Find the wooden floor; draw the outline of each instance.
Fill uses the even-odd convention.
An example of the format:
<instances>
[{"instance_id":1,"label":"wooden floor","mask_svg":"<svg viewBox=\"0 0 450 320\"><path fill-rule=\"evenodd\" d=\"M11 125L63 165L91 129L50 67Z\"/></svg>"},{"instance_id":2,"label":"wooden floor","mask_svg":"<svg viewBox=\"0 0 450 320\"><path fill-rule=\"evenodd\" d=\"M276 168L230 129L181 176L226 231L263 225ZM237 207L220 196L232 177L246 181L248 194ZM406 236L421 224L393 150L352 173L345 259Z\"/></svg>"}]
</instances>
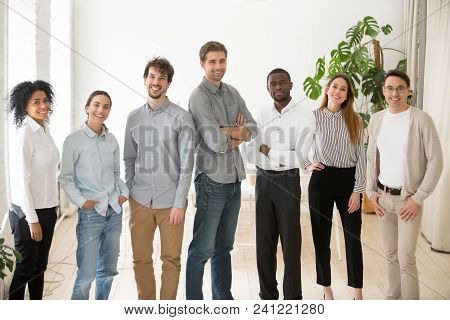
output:
<instances>
[{"instance_id":1,"label":"wooden floor","mask_svg":"<svg viewBox=\"0 0 450 320\"><path fill-rule=\"evenodd\" d=\"M249 191L243 197L234 250L232 254L233 276L233 286L232 291L235 299L258 299L259 288L256 265L255 243L254 202ZM76 274L76 262L75 255L77 242L75 237L76 215L63 220L57 229L54 237L46 279L44 299L69 299ZM386 266L382 251L377 218L374 214L363 214L363 230L362 234L364 258L364 299L384 299L387 288ZM431 251L428 243L420 236L417 253L417 261L421 286L421 299L450 299L450 255ZM115 278L109 299L137 299L132 263L132 254L127 214L124 216L119 263L119 275ZM302 282L304 299L322 299L322 290L315 282L315 262L309 215L305 199L302 199L302 207L301 220L303 240L301 257L302 261ZM336 299L353 299L353 290L347 286L345 254L342 232L340 229L340 240L342 251L342 260L338 259L335 234L332 238L332 283ZM177 299L185 299L185 266L188 246L192 238L192 230L195 210L190 206L186 215L185 234L183 243L181 275ZM161 271L159 235L156 235L154 245L154 258L157 283L159 288ZM205 269L204 289L205 299L211 299L209 262ZM281 298L283 269L281 247L278 246L278 280ZM339 230L340 223L335 216L333 231ZM91 289L91 298L95 289Z\"/></svg>"}]
</instances>

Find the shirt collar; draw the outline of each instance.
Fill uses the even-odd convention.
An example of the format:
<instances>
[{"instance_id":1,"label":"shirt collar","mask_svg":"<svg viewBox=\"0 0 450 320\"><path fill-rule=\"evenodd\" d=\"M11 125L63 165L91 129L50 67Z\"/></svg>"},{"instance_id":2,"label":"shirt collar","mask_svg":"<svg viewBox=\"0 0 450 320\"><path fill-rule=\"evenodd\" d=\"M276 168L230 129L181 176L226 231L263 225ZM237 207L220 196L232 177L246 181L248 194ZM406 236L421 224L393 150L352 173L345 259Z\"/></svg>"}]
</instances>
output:
<instances>
[{"instance_id":1,"label":"shirt collar","mask_svg":"<svg viewBox=\"0 0 450 320\"><path fill-rule=\"evenodd\" d=\"M44 121L44 126L42 126L38 123L32 118L30 116L26 115L26 122L27 124L33 132L37 132L41 129L45 131L47 131L47 125Z\"/></svg>"},{"instance_id":2,"label":"shirt collar","mask_svg":"<svg viewBox=\"0 0 450 320\"><path fill-rule=\"evenodd\" d=\"M281 113L279 113L275 106L275 103L272 103L272 107L275 112L279 114L284 114L282 113L289 112L287 111L299 103L293 99L295 98L291 98L290 102L281 110Z\"/></svg>"},{"instance_id":3,"label":"shirt collar","mask_svg":"<svg viewBox=\"0 0 450 320\"><path fill-rule=\"evenodd\" d=\"M150 113L158 113L164 111L171 103L171 102L167 96L166 97L162 104L157 108L155 110L151 109L148 103L148 101L144 106L144 108Z\"/></svg>"},{"instance_id":4,"label":"shirt collar","mask_svg":"<svg viewBox=\"0 0 450 320\"><path fill-rule=\"evenodd\" d=\"M204 76L202 80L202 85L204 86L210 91L214 94L218 92L222 92L227 91L227 89L223 82L221 82L219 87L216 87L209 82Z\"/></svg>"},{"instance_id":5,"label":"shirt collar","mask_svg":"<svg viewBox=\"0 0 450 320\"><path fill-rule=\"evenodd\" d=\"M99 136L87 125L86 121L85 123L83 123L82 128L83 132L89 137L92 138L96 138ZM103 126L102 130L102 134L101 132L100 137L102 137L106 135L106 131L105 126Z\"/></svg>"},{"instance_id":6,"label":"shirt collar","mask_svg":"<svg viewBox=\"0 0 450 320\"><path fill-rule=\"evenodd\" d=\"M323 108L324 111L326 116L329 118L335 117L336 118L340 118L342 117L342 113L343 109L341 109L337 112L335 113L331 112L328 108Z\"/></svg>"}]
</instances>

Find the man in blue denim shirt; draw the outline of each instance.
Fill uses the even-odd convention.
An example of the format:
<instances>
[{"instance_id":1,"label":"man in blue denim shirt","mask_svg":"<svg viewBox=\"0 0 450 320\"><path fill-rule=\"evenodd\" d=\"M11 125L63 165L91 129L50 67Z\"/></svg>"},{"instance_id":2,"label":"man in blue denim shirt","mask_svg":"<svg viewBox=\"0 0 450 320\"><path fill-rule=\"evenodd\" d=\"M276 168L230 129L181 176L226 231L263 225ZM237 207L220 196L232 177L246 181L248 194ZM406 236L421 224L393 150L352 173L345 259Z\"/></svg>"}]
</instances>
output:
<instances>
[{"instance_id":1,"label":"man in blue denim shirt","mask_svg":"<svg viewBox=\"0 0 450 320\"><path fill-rule=\"evenodd\" d=\"M227 64L227 51L224 45L218 42L212 41L203 45L200 51L201 65L205 72L204 78L199 86L192 93L189 102L189 110L192 114L197 131L198 151L196 161L195 186L197 197L196 205L197 209L194 222L193 239L189 247L186 274L186 299L203 299L202 284L205 264L211 257L212 289L212 299L233 299L231 292L232 277L231 272L231 256L240 207L241 195L240 183L245 177L244 164L238 147L244 140L248 140L257 134L257 126L238 91L233 87L221 81L225 73Z\"/></svg>"},{"instance_id":2,"label":"man in blue denim shirt","mask_svg":"<svg viewBox=\"0 0 450 320\"><path fill-rule=\"evenodd\" d=\"M174 69L168 60L158 57L148 62L144 72L144 83L149 95L147 103L131 112L127 121L124 146L125 178L130 191L130 224L135 276L139 299L156 299L156 291L152 257L153 251L153 240L156 227L160 229L162 269L160 299L176 299L181 264L180 259L184 227L184 215L187 204L187 197L192 177L195 135L195 128L191 116L187 111L172 103L166 95L167 90L172 80Z\"/></svg>"}]
</instances>

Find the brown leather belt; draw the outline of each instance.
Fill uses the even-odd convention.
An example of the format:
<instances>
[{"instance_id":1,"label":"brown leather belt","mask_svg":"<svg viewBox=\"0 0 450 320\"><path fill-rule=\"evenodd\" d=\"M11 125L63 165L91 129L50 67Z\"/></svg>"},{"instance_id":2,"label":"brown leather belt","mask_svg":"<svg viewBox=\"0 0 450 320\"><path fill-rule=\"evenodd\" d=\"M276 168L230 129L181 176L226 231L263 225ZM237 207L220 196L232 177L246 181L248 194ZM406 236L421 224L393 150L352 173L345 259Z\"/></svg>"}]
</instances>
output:
<instances>
[{"instance_id":1,"label":"brown leather belt","mask_svg":"<svg viewBox=\"0 0 450 320\"><path fill-rule=\"evenodd\" d=\"M401 195L401 189L397 189L388 187L383 185L380 181L377 181L377 186L385 192L395 196Z\"/></svg>"}]
</instances>

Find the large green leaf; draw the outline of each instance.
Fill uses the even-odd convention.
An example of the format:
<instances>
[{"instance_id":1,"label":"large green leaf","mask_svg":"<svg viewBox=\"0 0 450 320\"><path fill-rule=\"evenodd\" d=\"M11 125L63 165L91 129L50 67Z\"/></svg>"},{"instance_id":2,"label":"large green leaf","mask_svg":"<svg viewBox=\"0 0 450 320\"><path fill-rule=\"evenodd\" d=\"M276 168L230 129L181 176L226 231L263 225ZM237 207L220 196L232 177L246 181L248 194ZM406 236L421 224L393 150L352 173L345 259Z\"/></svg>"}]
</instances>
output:
<instances>
[{"instance_id":1,"label":"large green leaf","mask_svg":"<svg viewBox=\"0 0 450 320\"><path fill-rule=\"evenodd\" d=\"M16 260L18 263L22 261L22 257L23 258L21 253L19 251L15 250L13 250L13 252L16 258Z\"/></svg>"},{"instance_id":2,"label":"large green leaf","mask_svg":"<svg viewBox=\"0 0 450 320\"><path fill-rule=\"evenodd\" d=\"M318 81L313 78L309 77L307 77L303 83L303 87L304 91L309 98L313 100L317 100L321 94L322 90L322 87Z\"/></svg>"},{"instance_id":3,"label":"large green leaf","mask_svg":"<svg viewBox=\"0 0 450 320\"><path fill-rule=\"evenodd\" d=\"M375 68L371 68L363 78L362 85L362 93L366 96L368 96L375 93L376 94L377 92L381 93L381 89L384 78L385 73L384 70L378 70Z\"/></svg>"},{"instance_id":4,"label":"large green leaf","mask_svg":"<svg viewBox=\"0 0 450 320\"><path fill-rule=\"evenodd\" d=\"M391 33L393 29L391 25L387 24L387 25L381 27L382 32L386 35L390 34Z\"/></svg>"},{"instance_id":5,"label":"large green leaf","mask_svg":"<svg viewBox=\"0 0 450 320\"><path fill-rule=\"evenodd\" d=\"M356 26L352 26L346 33L346 38L350 46L354 46L360 43L364 35L363 31L362 30L359 26L360 25L354 25Z\"/></svg>"},{"instance_id":6,"label":"large green leaf","mask_svg":"<svg viewBox=\"0 0 450 320\"><path fill-rule=\"evenodd\" d=\"M366 16L363 20L363 28L364 34L369 36L373 38L375 38L378 34L380 30L380 28L377 22L374 18L370 16Z\"/></svg>"},{"instance_id":7,"label":"large green leaf","mask_svg":"<svg viewBox=\"0 0 450 320\"><path fill-rule=\"evenodd\" d=\"M351 54L351 48L349 44L347 42L343 41L339 43L338 48L338 55L341 62L344 62L348 60Z\"/></svg>"},{"instance_id":8,"label":"large green leaf","mask_svg":"<svg viewBox=\"0 0 450 320\"><path fill-rule=\"evenodd\" d=\"M330 63L328 69L328 77L330 78L333 76L338 73L342 73L343 71L342 67L341 62L338 58L334 58L330 60Z\"/></svg>"},{"instance_id":9,"label":"large green leaf","mask_svg":"<svg viewBox=\"0 0 450 320\"><path fill-rule=\"evenodd\" d=\"M14 271L13 270L14 265L14 261L10 259L9 259L7 260L6 261L6 265L10 272Z\"/></svg>"},{"instance_id":10,"label":"large green leaf","mask_svg":"<svg viewBox=\"0 0 450 320\"><path fill-rule=\"evenodd\" d=\"M363 127L366 128L367 128L368 125L370 121L370 116L371 118L370 114L366 113L362 113L360 112L359 114L361 118L363 123Z\"/></svg>"},{"instance_id":11,"label":"large green leaf","mask_svg":"<svg viewBox=\"0 0 450 320\"><path fill-rule=\"evenodd\" d=\"M406 72L407 68L407 60L406 58L404 59L399 61L397 65L396 69L401 71Z\"/></svg>"},{"instance_id":12,"label":"large green leaf","mask_svg":"<svg viewBox=\"0 0 450 320\"><path fill-rule=\"evenodd\" d=\"M324 76L325 72L325 57L321 57L323 58L319 58L316 63L316 72L314 78L317 82L318 81Z\"/></svg>"},{"instance_id":13,"label":"large green leaf","mask_svg":"<svg viewBox=\"0 0 450 320\"><path fill-rule=\"evenodd\" d=\"M334 49L333 49L330 54L330 57L333 58L338 58L338 50Z\"/></svg>"},{"instance_id":14,"label":"large green leaf","mask_svg":"<svg viewBox=\"0 0 450 320\"><path fill-rule=\"evenodd\" d=\"M369 67L369 56L367 47L360 47L356 49L355 50L352 56L352 62L356 67L357 71L361 76L365 75L368 71Z\"/></svg>"}]
</instances>

